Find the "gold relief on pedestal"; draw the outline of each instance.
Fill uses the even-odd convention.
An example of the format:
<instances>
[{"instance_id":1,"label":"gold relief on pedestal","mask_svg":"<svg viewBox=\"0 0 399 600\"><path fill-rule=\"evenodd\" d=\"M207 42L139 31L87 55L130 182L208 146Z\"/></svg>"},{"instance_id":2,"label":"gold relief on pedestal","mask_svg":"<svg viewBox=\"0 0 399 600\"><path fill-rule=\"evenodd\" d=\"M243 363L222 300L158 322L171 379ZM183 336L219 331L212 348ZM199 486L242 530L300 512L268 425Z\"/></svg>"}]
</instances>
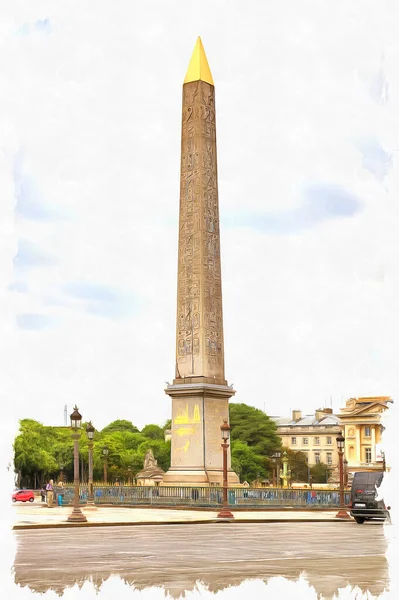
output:
<instances>
[{"instance_id":1,"label":"gold relief on pedestal","mask_svg":"<svg viewBox=\"0 0 399 600\"><path fill-rule=\"evenodd\" d=\"M175 433L180 437L187 435L193 435L195 432L195 428L191 427L192 428L186 427L180 427L175 430Z\"/></svg>"},{"instance_id":2,"label":"gold relief on pedestal","mask_svg":"<svg viewBox=\"0 0 399 600\"><path fill-rule=\"evenodd\" d=\"M181 452L181 451L185 453L187 452L190 446L190 441L188 440L184 445L175 449L176 452Z\"/></svg>"},{"instance_id":3,"label":"gold relief on pedestal","mask_svg":"<svg viewBox=\"0 0 399 600\"><path fill-rule=\"evenodd\" d=\"M174 421L175 424L182 425L197 424L201 423L201 418L200 414L199 405L195 404L191 415L187 403L185 408L177 407L177 411L178 413Z\"/></svg>"}]
</instances>

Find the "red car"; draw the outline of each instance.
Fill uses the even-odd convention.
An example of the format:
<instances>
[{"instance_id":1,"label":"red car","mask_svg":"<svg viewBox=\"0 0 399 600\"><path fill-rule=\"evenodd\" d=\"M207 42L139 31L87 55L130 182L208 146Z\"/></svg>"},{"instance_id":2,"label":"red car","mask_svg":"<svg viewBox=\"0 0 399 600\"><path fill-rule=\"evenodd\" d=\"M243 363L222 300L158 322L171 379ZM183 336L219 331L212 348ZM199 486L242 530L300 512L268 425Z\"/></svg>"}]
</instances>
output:
<instances>
[{"instance_id":1,"label":"red car","mask_svg":"<svg viewBox=\"0 0 399 600\"><path fill-rule=\"evenodd\" d=\"M18 490L12 494L12 501L14 502L18 501L27 502L27 501L32 502L34 501L34 492L30 490Z\"/></svg>"}]
</instances>

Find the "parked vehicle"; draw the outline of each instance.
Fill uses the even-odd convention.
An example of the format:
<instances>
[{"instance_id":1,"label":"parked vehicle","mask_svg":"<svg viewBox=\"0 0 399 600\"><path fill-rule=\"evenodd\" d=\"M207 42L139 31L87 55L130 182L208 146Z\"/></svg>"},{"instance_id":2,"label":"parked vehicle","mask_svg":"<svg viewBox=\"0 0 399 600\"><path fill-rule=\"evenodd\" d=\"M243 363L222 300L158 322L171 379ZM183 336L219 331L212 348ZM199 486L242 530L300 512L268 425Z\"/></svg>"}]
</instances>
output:
<instances>
[{"instance_id":1,"label":"parked vehicle","mask_svg":"<svg viewBox=\"0 0 399 600\"><path fill-rule=\"evenodd\" d=\"M351 494L350 513L354 518L358 524L362 524L367 520L385 520L389 515L389 511L390 507L385 506L384 500L378 498L378 491L383 479L383 472L356 472L354 475L351 488Z\"/></svg>"},{"instance_id":2,"label":"parked vehicle","mask_svg":"<svg viewBox=\"0 0 399 600\"><path fill-rule=\"evenodd\" d=\"M30 490L18 490L12 494L12 501L14 502L18 501L25 502L30 501L28 502L33 502L34 500L34 492Z\"/></svg>"}]
</instances>

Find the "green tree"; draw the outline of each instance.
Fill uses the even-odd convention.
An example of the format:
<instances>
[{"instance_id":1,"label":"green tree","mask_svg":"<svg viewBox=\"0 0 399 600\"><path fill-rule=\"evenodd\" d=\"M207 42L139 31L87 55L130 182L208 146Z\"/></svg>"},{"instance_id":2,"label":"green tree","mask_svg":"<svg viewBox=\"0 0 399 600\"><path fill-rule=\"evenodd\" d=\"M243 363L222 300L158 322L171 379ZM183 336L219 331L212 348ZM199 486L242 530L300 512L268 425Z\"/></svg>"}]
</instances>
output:
<instances>
[{"instance_id":1,"label":"green tree","mask_svg":"<svg viewBox=\"0 0 399 600\"><path fill-rule=\"evenodd\" d=\"M162 431L169 430L172 428L172 420L170 419L168 419L164 424L162 428L164 430Z\"/></svg>"},{"instance_id":2,"label":"green tree","mask_svg":"<svg viewBox=\"0 0 399 600\"><path fill-rule=\"evenodd\" d=\"M307 482L309 473L308 472L308 461L307 454L303 452L299 451L294 451L287 447L283 447L281 451L286 451L288 460L288 465L291 470L291 480L299 482Z\"/></svg>"},{"instance_id":3,"label":"green tree","mask_svg":"<svg viewBox=\"0 0 399 600\"><path fill-rule=\"evenodd\" d=\"M163 428L159 427L158 425L150 424L144 427L141 432L141 435L147 438L155 440L163 440L165 435L164 432Z\"/></svg>"},{"instance_id":4,"label":"green tree","mask_svg":"<svg viewBox=\"0 0 399 600\"><path fill-rule=\"evenodd\" d=\"M327 483L328 481L329 474L330 472L328 466L324 463L321 462L311 467L310 471L312 478L313 483Z\"/></svg>"},{"instance_id":5,"label":"green tree","mask_svg":"<svg viewBox=\"0 0 399 600\"><path fill-rule=\"evenodd\" d=\"M233 403L229 405L229 415L231 430L231 437L232 441L240 441L255 449L256 453L266 457L273 453L277 449L281 447L281 440L277 433L277 428L275 422L271 419L262 411L256 408L240 403Z\"/></svg>"},{"instance_id":6,"label":"green tree","mask_svg":"<svg viewBox=\"0 0 399 600\"><path fill-rule=\"evenodd\" d=\"M131 421L118 419L112 422L101 430L101 434L111 433L115 431L128 431L132 433L139 433L138 427L134 426Z\"/></svg>"},{"instance_id":7,"label":"green tree","mask_svg":"<svg viewBox=\"0 0 399 600\"><path fill-rule=\"evenodd\" d=\"M262 478L266 477L269 473L266 469L264 458L256 453L255 449L250 447L244 442L239 440L232 442L231 455L231 461L233 470L239 475L241 481L247 481L250 483L256 479L257 479L258 475Z\"/></svg>"},{"instance_id":8,"label":"green tree","mask_svg":"<svg viewBox=\"0 0 399 600\"><path fill-rule=\"evenodd\" d=\"M20 473L21 477L27 479L27 483L33 487L38 487L41 482L57 473L59 465L54 450L57 440L57 433L55 428L47 428L40 423L31 419L24 419L20 421L20 431L14 441L14 463L16 471Z\"/></svg>"}]
</instances>

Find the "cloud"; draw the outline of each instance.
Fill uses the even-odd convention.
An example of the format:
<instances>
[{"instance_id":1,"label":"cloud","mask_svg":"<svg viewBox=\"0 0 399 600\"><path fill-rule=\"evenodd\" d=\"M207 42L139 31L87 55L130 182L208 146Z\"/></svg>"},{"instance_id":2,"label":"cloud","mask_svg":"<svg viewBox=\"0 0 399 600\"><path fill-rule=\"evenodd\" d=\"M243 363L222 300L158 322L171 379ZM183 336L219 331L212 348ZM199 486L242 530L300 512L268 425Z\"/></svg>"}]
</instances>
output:
<instances>
[{"instance_id":1,"label":"cloud","mask_svg":"<svg viewBox=\"0 0 399 600\"><path fill-rule=\"evenodd\" d=\"M32 243L23 238L19 240L17 254L14 259L14 263L15 269L26 269L32 267L38 267L49 266L55 264L55 259L50 257L43 253Z\"/></svg>"},{"instance_id":2,"label":"cloud","mask_svg":"<svg viewBox=\"0 0 399 600\"><path fill-rule=\"evenodd\" d=\"M131 297L114 288L98 284L87 282L74 282L65 285L63 289L66 295L78 300L86 301L84 304L86 312L100 316L112 318L124 317L130 315L136 307Z\"/></svg>"},{"instance_id":3,"label":"cloud","mask_svg":"<svg viewBox=\"0 0 399 600\"><path fill-rule=\"evenodd\" d=\"M389 99L389 86L388 81L386 77L382 68L370 79L369 84L369 94L377 104L386 104Z\"/></svg>"},{"instance_id":4,"label":"cloud","mask_svg":"<svg viewBox=\"0 0 399 600\"><path fill-rule=\"evenodd\" d=\"M314 227L330 219L345 218L351 217L362 209L363 203L357 196L339 185L328 183L306 185L302 194L302 202L299 206L288 210L272 213L255 213L242 215L238 218L232 218L225 220L228 226L248 227L256 229L264 233L281 235L295 233Z\"/></svg>"},{"instance_id":5,"label":"cloud","mask_svg":"<svg viewBox=\"0 0 399 600\"><path fill-rule=\"evenodd\" d=\"M339 185L328 183L321 183L307 186L304 192L305 201L302 207L298 212L304 219L304 221L310 224L315 224L330 218L341 217L350 217L357 213L362 207L362 202L355 195Z\"/></svg>"},{"instance_id":6,"label":"cloud","mask_svg":"<svg viewBox=\"0 0 399 600\"><path fill-rule=\"evenodd\" d=\"M32 23L25 23L18 31L19 35L25 36L36 33L46 34L50 34L52 30L50 18L46 18L44 19L40 19Z\"/></svg>"},{"instance_id":7,"label":"cloud","mask_svg":"<svg viewBox=\"0 0 399 600\"><path fill-rule=\"evenodd\" d=\"M389 100L389 84L382 65L374 69L365 67L359 70L359 75L368 94L377 105L386 105Z\"/></svg>"},{"instance_id":8,"label":"cloud","mask_svg":"<svg viewBox=\"0 0 399 600\"><path fill-rule=\"evenodd\" d=\"M66 216L63 212L45 204L39 190L39 187L34 177L33 177L25 171L22 161L21 156L17 156L15 163L13 172L15 189L15 193L17 201L16 208L16 214L22 218L40 221L52 221L65 218Z\"/></svg>"},{"instance_id":9,"label":"cloud","mask_svg":"<svg viewBox=\"0 0 399 600\"><path fill-rule=\"evenodd\" d=\"M27 313L21 313L16 316L17 325L19 329L34 331L46 329L52 326L55 322L54 318L48 316L43 314Z\"/></svg>"},{"instance_id":10,"label":"cloud","mask_svg":"<svg viewBox=\"0 0 399 600\"><path fill-rule=\"evenodd\" d=\"M21 281L15 281L9 285L8 288L9 291L21 293L27 293L29 290L28 286L25 282Z\"/></svg>"},{"instance_id":11,"label":"cloud","mask_svg":"<svg viewBox=\"0 0 399 600\"><path fill-rule=\"evenodd\" d=\"M385 151L380 143L375 136L364 136L362 137L358 137L355 142L355 146L362 155L363 158L362 163L363 168L372 173L378 181L382 182L393 166L393 155Z\"/></svg>"}]
</instances>

